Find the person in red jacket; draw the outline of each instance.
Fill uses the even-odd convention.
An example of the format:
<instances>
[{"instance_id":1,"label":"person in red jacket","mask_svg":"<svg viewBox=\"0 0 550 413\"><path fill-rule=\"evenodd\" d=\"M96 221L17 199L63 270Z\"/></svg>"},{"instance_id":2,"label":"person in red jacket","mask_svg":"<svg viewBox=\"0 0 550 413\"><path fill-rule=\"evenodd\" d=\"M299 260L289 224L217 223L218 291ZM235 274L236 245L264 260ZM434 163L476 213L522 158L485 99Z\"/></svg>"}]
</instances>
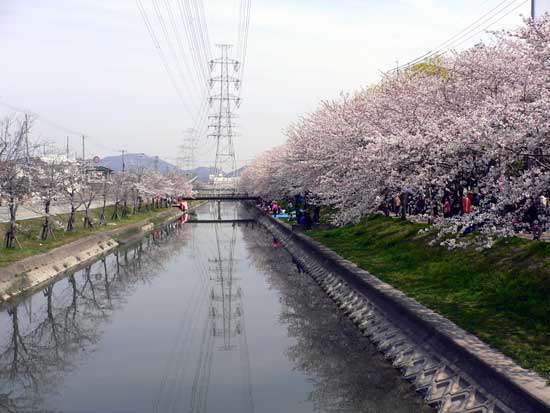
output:
<instances>
[{"instance_id":1,"label":"person in red jacket","mask_svg":"<svg viewBox=\"0 0 550 413\"><path fill-rule=\"evenodd\" d=\"M463 197L462 202L462 210L464 214L470 214L472 211L472 202L471 197L473 196L469 193Z\"/></svg>"},{"instance_id":2,"label":"person in red jacket","mask_svg":"<svg viewBox=\"0 0 550 413\"><path fill-rule=\"evenodd\" d=\"M444 206L443 210L445 219L446 218L449 218L451 215L451 204L449 198L445 198Z\"/></svg>"}]
</instances>

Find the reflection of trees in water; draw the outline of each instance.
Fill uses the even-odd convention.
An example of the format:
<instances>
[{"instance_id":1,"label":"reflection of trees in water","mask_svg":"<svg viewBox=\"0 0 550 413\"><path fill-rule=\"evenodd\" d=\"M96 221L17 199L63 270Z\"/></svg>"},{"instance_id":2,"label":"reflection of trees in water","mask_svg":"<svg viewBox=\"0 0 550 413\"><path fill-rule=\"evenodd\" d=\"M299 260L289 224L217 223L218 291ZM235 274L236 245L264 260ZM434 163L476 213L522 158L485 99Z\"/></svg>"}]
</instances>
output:
<instances>
[{"instance_id":1,"label":"reflection of trees in water","mask_svg":"<svg viewBox=\"0 0 550 413\"><path fill-rule=\"evenodd\" d=\"M269 285L280 293L282 308L280 322L287 326L288 335L296 341L287 351L287 355L297 370L301 371L311 378L314 388L309 397L317 409L328 412L412 412L432 411L429 407L422 405L421 399L407 383L401 379L393 367L385 361L375 348L357 329L348 319L340 314L333 303L312 280L309 276L303 274L301 268L282 247L274 248L272 235L261 227L256 230L244 231L244 237L249 256L259 270L265 273Z\"/></svg>"},{"instance_id":2,"label":"reflection of trees in water","mask_svg":"<svg viewBox=\"0 0 550 413\"><path fill-rule=\"evenodd\" d=\"M73 369L94 347L100 339L103 326L113 312L122 306L129 295L143 283L149 283L154 276L158 274L170 257L179 251L183 243L187 242L189 234L186 228L173 223L135 244L119 250L82 270L46 287L43 291L8 309L0 316L0 320L8 329L0 340L0 411L11 412L40 409L45 395L56 391L65 373ZM33 311L32 306L40 308Z\"/></svg>"}]
</instances>

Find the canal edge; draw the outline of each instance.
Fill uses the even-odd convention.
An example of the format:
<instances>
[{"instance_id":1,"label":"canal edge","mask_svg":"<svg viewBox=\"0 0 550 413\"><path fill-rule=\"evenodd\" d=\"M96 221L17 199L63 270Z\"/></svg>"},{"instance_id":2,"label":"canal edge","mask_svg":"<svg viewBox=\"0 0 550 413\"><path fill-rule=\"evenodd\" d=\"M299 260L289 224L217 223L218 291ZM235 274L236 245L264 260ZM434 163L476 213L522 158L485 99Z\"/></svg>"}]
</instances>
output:
<instances>
[{"instance_id":1,"label":"canal edge","mask_svg":"<svg viewBox=\"0 0 550 413\"><path fill-rule=\"evenodd\" d=\"M427 402L441 412L508 412L535 413L550 412L550 389L543 378L536 373L518 366L514 361L459 327L451 321L420 304L405 294L386 283L304 234L293 232L292 227L264 213L256 208L251 208L258 221L275 236L340 308L377 347L384 355L421 394Z\"/></svg>"},{"instance_id":2,"label":"canal edge","mask_svg":"<svg viewBox=\"0 0 550 413\"><path fill-rule=\"evenodd\" d=\"M0 308L17 299L41 289L47 285L85 267L91 263L107 255L120 246L141 239L161 227L176 220L185 214L192 212L203 204L202 202L194 205L185 212L173 209L162 212L156 216L150 217L130 225L82 238L56 248L50 251L23 259L0 269Z\"/></svg>"}]
</instances>

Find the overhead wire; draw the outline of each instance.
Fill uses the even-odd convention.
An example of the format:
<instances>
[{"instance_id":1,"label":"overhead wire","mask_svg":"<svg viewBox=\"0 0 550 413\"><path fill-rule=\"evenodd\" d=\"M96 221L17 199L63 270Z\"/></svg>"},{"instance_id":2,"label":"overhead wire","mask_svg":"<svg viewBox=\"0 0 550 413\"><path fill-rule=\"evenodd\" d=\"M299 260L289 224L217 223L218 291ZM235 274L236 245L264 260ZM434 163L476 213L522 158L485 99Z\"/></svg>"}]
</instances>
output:
<instances>
[{"instance_id":1,"label":"overhead wire","mask_svg":"<svg viewBox=\"0 0 550 413\"><path fill-rule=\"evenodd\" d=\"M196 48L195 43L193 40L193 35L190 21L193 20L187 16L189 16L189 11L185 4L183 0L177 0L177 4L179 12L180 19L183 27L187 41L192 62L193 70L200 87L204 87L207 80L204 75L200 66L200 62L197 56Z\"/></svg>"},{"instance_id":2,"label":"overhead wire","mask_svg":"<svg viewBox=\"0 0 550 413\"><path fill-rule=\"evenodd\" d=\"M162 13L157 0L151 0L153 5L154 10L162 32L166 41L166 43L171 54L177 71L181 79L182 83L186 83L186 78L184 72L177 54L175 49L168 29ZM196 112L190 111L193 120L198 116Z\"/></svg>"},{"instance_id":3,"label":"overhead wire","mask_svg":"<svg viewBox=\"0 0 550 413\"><path fill-rule=\"evenodd\" d=\"M63 125L44 116L43 115L31 110L13 105L4 101L0 101L0 105L16 112L28 114L33 116L44 123L55 129L62 131L67 134L80 137L84 136L86 139L91 140L94 145L100 147L105 150L112 151L117 151L117 149L104 144L98 139L88 134Z\"/></svg>"},{"instance_id":4,"label":"overhead wire","mask_svg":"<svg viewBox=\"0 0 550 413\"><path fill-rule=\"evenodd\" d=\"M491 9L478 18L473 22L455 34L439 44L433 49L414 59L394 69L390 70L390 72L398 71L416 64L441 55L455 47L464 43L464 38L470 39L476 35L482 33L494 24L514 11L522 5L528 0L504 0L499 2L496 6ZM518 6L506 13L511 6L515 5L520 1ZM484 26L480 31L476 31L483 26ZM498 20L491 21L496 18Z\"/></svg>"},{"instance_id":5,"label":"overhead wire","mask_svg":"<svg viewBox=\"0 0 550 413\"><path fill-rule=\"evenodd\" d=\"M190 64L189 60L185 58L187 54L183 45L181 36L180 31L176 22L175 16L172 8L170 0L164 0L166 10L167 10L169 19L172 29L181 57L190 77L192 77L193 73L193 69L188 65ZM192 86L188 87L195 93L198 100L200 102L202 95L202 91L199 85L191 79L187 82L187 77L183 80Z\"/></svg>"},{"instance_id":6,"label":"overhead wire","mask_svg":"<svg viewBox=\"0 0 550 413\"><path fill-rule=\"evenodd\" d=\"M155 31L152 25L146 10L143 5L142 0L136 0L136 3L148 32L160 58L162 64L167 74L172 85L182 104L185 109L192 118L194 118L193 113L184 97L184 95L182 92L169 64L169 62L162 48Z\"/></svg>"},{"instance_id":7,"label":"overhead wire","mask_svg":"<svg viewBox=\"0 0 550 413\"><path fill-rule=\"evenodd\" d=\"M454 47L460 46L461 45L487 30L505 18L518 9L530 0L522 0L517 6L512 9L507 12L507 13L491 23L483 29L463 40L459 43L455 44Z\"/></svg>"}]
</instances>

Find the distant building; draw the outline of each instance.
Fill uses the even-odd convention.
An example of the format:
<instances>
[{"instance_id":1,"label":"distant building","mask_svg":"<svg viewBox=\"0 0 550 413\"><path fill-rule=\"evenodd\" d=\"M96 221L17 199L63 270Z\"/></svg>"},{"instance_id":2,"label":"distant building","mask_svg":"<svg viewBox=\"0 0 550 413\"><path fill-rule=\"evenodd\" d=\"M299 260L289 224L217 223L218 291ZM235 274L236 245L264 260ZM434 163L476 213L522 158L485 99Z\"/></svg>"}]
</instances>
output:
<instances>
[{"instance_id":1,"label":"distant building","mask_svg":"<svg viewBox=\"0 0 550 413\"><path fill-rule=\"evenodd\" d=\"M213 185L218 188L225 188L229 189L238 187L239 178L235 177L219 176L211 174L210 176L209 174L209 183Z\"/></svg>"},{"instance_id":2,"label":"distant building","mask_svg":"<svg viewBox=\"0 0 550 413\"><path fill-rule=\"evenodd\" d=\"M85 171L88 178L91 182L101 182L105 179L110 177L114 172L113 170L107 167L98 165L87 165Z\"/></svg>"}]
</instances>

